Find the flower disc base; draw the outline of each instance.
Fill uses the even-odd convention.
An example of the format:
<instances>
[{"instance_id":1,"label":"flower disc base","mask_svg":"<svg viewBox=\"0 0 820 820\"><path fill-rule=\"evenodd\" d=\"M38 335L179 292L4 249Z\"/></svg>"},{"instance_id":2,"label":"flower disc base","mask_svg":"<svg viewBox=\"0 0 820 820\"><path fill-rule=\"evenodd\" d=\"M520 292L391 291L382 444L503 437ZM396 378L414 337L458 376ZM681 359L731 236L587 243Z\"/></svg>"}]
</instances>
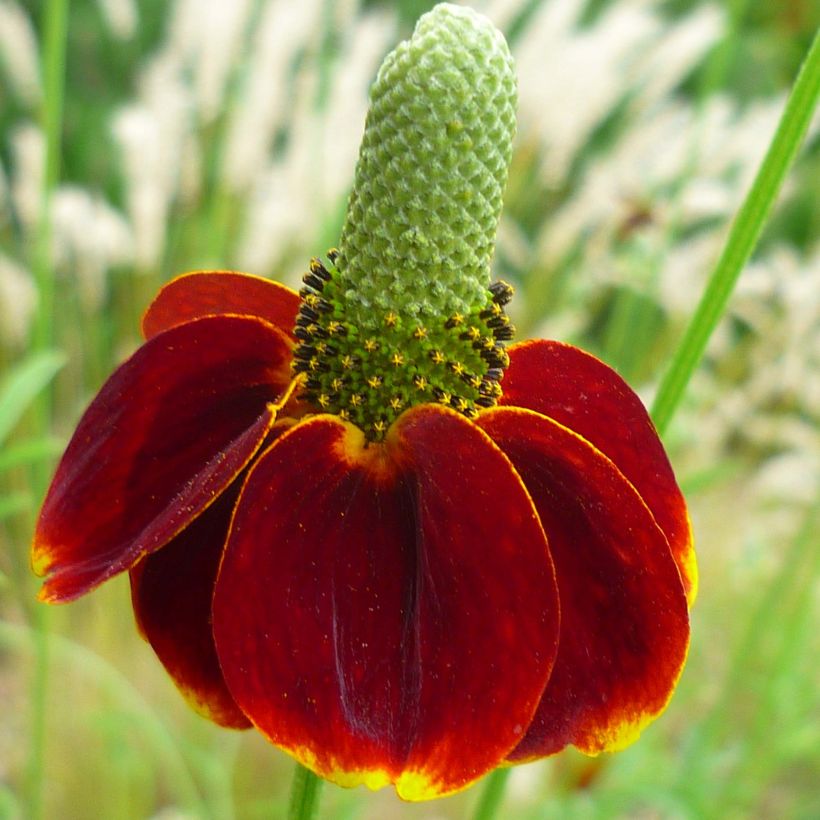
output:
<instances>
[{"instance_id":1,"label":"flower disc base","mask_svg":"<svg viewBox=\"0 0 820 820\"><path fill-rule=\"evenodd\" d=\"M381 440L392 422L407 408L422 403L436 402L452 408L469 418L476 418L479 408L493 406L501 395L500 380L509 360L504 345L515 333L503 308L512 296L512 287L499 281L484 292L485 300L465 313L455 313L444 318L436 316L409 318L400 311L372 312L367 325L351 322L347 315L342 274L336 266L337 251L330 250L327 264L315 258L305 276L295 334L299 342L295 351L295 370L305 373L303 397L322 410L359 425L369 440Z\"/></svg>"}]
</instances>

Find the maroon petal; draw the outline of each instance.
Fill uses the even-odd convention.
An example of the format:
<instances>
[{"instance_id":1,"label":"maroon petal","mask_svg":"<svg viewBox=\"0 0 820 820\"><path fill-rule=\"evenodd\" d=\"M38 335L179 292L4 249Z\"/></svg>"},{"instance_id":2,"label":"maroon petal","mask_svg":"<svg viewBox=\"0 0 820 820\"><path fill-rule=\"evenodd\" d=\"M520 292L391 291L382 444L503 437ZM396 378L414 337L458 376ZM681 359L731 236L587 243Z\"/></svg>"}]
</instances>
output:
<instances>
[{"instance_id":1,"label":"maroon petal","mask_svg":"<svg viewBox=\"0 0 820 820\"><path fill-rule=\"evenodd\" d=\"M40 514L31 556L36 573L48 576L40 596L49 602L72 600L167 543L205 509L232 482L260 446L273 423L279 405L289 395L291 344L280 332L259 319L222 316L196 320L168 331L147 342L109 378L82 418L59 465Z\"/></svg>"},{"instance_id":2,"label":"maroon petal","mask_svg":"<svg viewBox=\"0 0 820 820\"><path fill-rule=\"evenodd\" d=\"M216 654L211 623L211 606L215 580L239 486L237 481L217 501L160 550L142 559L130 572L132 601L139 631L152 647L182 694L196 711L220 725L233 728L248 728L251 724L238 707L227 689Z\"/></svg>"},{"instance_id":3,"label":"maroon petal","mask_svg":"<svg viewBox=\"0 0 820 820\"><path fill-rule=\"evenodd\" d=\"M553 569L541 528L527 493L507 459L477 427L451 411L427 405L404 413L381 444L365 444L361 430L327 415L301 423L280 438L256 463L242 491L217 582L214 600L214 634L226 681L238 704L267 737L323 776L347 786L365 783L373 789L393 782L404 799L427 799L463 788L496 766L524 734L547 680L556 648L558 611Z\"/></svg>"},{"instance_id":4,"label":"maroon petal","mask_svg":"<svg viewBox=\"0 0 820 820\"><path fill-rule=\"evenodd\" d=\"M147 339L178 325L205 316L234 314L261 318L276 327L288 336L292 334L300 302L298 294L281 284L253 275L229 271L198 271L178 276L163 287L145 313L142 322L143 333Z\"/></svg>"},{"instance_id":5,"label":"maroon petal","mask_svg":"<svg viewBox=\"0 0 820 820\"><path fill-rule=\"evenodd\" d=\"M510 365L504 376L501 404L527 408L554 419L582 436L612 460L642 496L668 540L685 585L690 606L695 597L697 586L697 568L690 523L685 502L662 444L645 408L637 395L615 371L597 358L573 346L553 341L536 340L514 345L510 350Z\"/></svg>"},{"instance_id":6,"label":"maroon petal","mask_svg":"<svg viewBox=\"0 0 820 820\"><path fill-rule=\"evenodd\" d=\"M558 654L549 683L526 737L510 757L518 761L555 753L570 743L589 754L621 748L634 741L643 727L664 709L676 684L686 656L689 636L688 611L682 582L665 537L639 495L612 462L582 438L551 419L521 408L499 408L481 413L478 423L510 458L531 495L544 528L556 568L561 608L561 634Z\"/></svg>"}]
</instances>

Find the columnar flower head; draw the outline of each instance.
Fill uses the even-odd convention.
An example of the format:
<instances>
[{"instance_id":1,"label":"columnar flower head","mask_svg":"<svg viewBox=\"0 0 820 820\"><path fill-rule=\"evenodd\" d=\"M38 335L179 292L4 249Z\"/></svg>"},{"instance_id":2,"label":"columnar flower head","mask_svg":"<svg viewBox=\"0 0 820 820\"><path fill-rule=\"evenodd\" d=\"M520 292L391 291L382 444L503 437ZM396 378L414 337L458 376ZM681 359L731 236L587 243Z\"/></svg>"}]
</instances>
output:
<instances>
[{"instance_id":1,"label":"columnar flower head","mask_svg":"<svg viewBox=\"0 0 820 820\"><path fill-rule=\"evenodd\" d=\"M505 41L486 19L468 9L442 4L420 20L413 37L387 57L376 81L354 188L338 249L311 261L299 294L268 280L233 272L199 272L178 277L162 289L142 319L146 343L112 375L85 413L61 461L41 513L33 550L34 568L46 578L41 598L54 602L74 599L120 571L129 570L136 624L193 708L223 726L256 729L315 772L342 785L394 786L405 799L427 799L462 789L499 765L553 754L571 743L588 755L625 746L666 706L685 660L696 575L687 511L664 450L640 400L614 371L582 350L558 342L531 341L510 345L513 329L504 311L513 289L488 274L513 135L514 75Z\"/></svg>"},{"instance_id":2,"label":"columnar flower head","mask_svg":"<svg viewBox=\"0 0 820 820\"><path fill-rule=\"evenodd\" d=\"M315 260L306 279L298 329L297 369L307 373L307 396L321 407L356 423L370 439L381 439L398 415L412 405L436 400L473 418L481 407L495 405L502 369L509 361L503 345L514 333L503 309L512 290L499 282L490 290L490 265L512 150L516 91L512 59L502 35L484 18L465 8L443 5L421 19L412 38L398 46L384 61L371 93L371 103L351 197L338 251L331 251L327 264Z\"/></svg>"}]
</instances>

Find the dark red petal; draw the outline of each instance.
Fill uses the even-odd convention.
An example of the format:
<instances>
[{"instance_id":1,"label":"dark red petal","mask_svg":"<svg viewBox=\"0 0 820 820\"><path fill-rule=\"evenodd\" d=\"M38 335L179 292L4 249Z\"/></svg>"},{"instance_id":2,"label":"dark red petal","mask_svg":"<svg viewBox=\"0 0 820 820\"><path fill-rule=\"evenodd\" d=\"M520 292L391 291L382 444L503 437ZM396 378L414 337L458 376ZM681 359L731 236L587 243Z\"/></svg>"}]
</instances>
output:
<instances>
[{"instance_id":1,"label":"dark red petal","mask_svg":"<svg viewBox=\"0 0 820 820\"><path fill-rule=\"evenodd\" d=\"M279 283L252 275L230 271L198 271L178 276L163 287L145 313L142 322L143 335L148 339L166 330L191 320L207 316L234 314L258 317L273 325L290 337L293 331L300 301L297 293Z\"/></svg>"},{"instance_id":2,"label":"dark red petal","mask_svg":"<svg viewBox=\"0 0 820 820\"><path fill-rule=\"evenodd\" d=\"M211 607L214 585L239 485L237 481L219 499L162 549L142 559L130 572L132 601L139 631L152 647L182 694L196 711L220 725L233 728L248 728L251 724L238 707L226 687L216 653L211 625Z\"/></svg>"},{"instance_id":3,"label":"dark red petal","mask_svg":"<svg viewBox=\"0 0 820 820\"><path fill-rule=\"evenodd\" d=\"M697 568L690 523L685 502L662 444L645 408L637 395L613 369L595 357L573 346L553 341L538 340L521 343L510 348L510 365L504 376L501 404L527 408L552 418L581 435L612 460L640 493L666 535L686 588L690 606L695 597L697 586Z\"/></svg>"},{"instance_id":4,"label":"dark red petal","mask_svg":"<svg viewBox=\"0 0 820 820\"><path fill-rule=\"evenodd\" d=\"M40 597L50 602L72 600L165 544L193 520L233 481L262 443L274 420L278 401L286 399L290 389L290 342L276 329L260 320L227 316L199 319L165 332L147 342L110 377L83 416L60 463L43 506L34 539L32 559L36 573L48 576Z\"/></svg>"},{"instance_id":5,"label":"dark red petal","mask_svg":"<svg viewBox=\"0 0 820 820\"><path fill-rule=\"evenodd\" d=\"M549 683L525 739L510 757L518 761L553 753L571 743L588 754L621 748L634 740L644 726L663 710L673 691L685 660L689 636L688 611L683 586L665 537L634 488L608 459L582 438L547 417L520 408L498 408L481 414L478 423L510 458L536 505L555 563L561 607L561 634L558 654Z\"/></svg>"},{"instance_id":6,"label":"dark red petal","mask_svg":"<svg viewBox=\"0 0 820 820\"><path fill-rule=\"evenodd\" d=\"M266 736L320 774L343 785L368 784L372 789L393 782L404 799L425 799L462 789L497 765L523 735L546 683L557 645L558 611L553 569L540 524L524 488L505 456L477 427L451 411L429 405L406 412L393 427L385 444L365 444L361 431L331 416L320 416L300 424L281 437L256 463L242 491L217 583L214 601L214 633L226 681L238 704Z\"/></svg>"}]
</instances>

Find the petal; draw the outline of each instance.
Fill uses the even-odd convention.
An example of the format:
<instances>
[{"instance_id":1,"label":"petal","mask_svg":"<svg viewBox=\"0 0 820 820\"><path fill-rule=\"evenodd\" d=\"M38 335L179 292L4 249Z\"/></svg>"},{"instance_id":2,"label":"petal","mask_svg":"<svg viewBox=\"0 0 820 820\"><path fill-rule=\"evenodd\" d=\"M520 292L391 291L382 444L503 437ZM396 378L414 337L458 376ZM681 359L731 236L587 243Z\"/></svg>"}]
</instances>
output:
<instances>
[{"instance_id":1,"label":"petal","mask_svg":"<svg viewBox=\"0 0 820 820\"><path fill-rule=\"evenodd\" d=\"M260 446L274 421L278 400L285 401L290 390L290 343L279 331L259 320L228 316L203 318L167 331L147 342L110 377L81 419L56 472L42 509L34 540L32 559L36 573L49 576L40 596L50 602L74 599L165 544L206 508L234 479Z\"/></svg>"},{"instance_id":2,"label":"petal","mask_svg":"<svg viewBox=\"0 0 820 820\"><path fill-rule=\"evenodd\" d=\"M527 408L554 419L582 436L613 461L639 492L667 537L674 557L683 578L690 605L694 601L697 587L697 568L690 523L685 502L662 444L647 412L638 396L612 368L593 356L573 346L553 341L538 340L521 343L510 348L510 365L504 376L501 404Z\"/></svg>"},{"instance_id":3,"label":"petal","mask_svg":"<svg viewBox=\"0 0 820 820\"><path fill-rule=\"evenodd\" d=\"M546 683L556 649L558 612L553 569L540 524L522 483L501 451L473 424L445 408L418 406L398 419L384 444L366 444L360 430L331 416L313 417L282 436L254 465L240 497L214 596L214 627L217 649L229 688L243 710L267 737L318 773L342 785L377 788L393 781L403 799L426 799L462 789L497 765L522 737Z\"/></svg>"},{"instance_id":4,"label":"petal","mask_svg":"<svg viewBox=\"0 0 820 820\"><path fill-rule=\"evenodd\" d=\"M238 707L226 687L216 653L211 625L211 605L215 580L240 482L235 482L229 490L162 549L142 559L130 572L132 602L139 631L150 644L184 697L198 713L225 727L248 728L251 724Z\"/></svg>"},{"instance_id":5,"label":"petal","mask_svg":"<svg viewBox=\"0 0 820 820\"><path fill-rule=\"evenodd\" d=\"M481 413L478 423L509 456L531 495L547 536L556 569L561 607L561 633L557 662L527 736L510 757L518 761L553 753L571 743L587 754L622 748L634 740L644 726L664 709L676 684L686 656L689 635L688 612L683 586L665 537L639 495L612 462L581 437L551 419L521 408L499 408Z\"/></svg>"},{"instance_id":6,"label":"petal","mask_svg":"<svg viewBox=\"0 0 820 820\"><path fill-rule=\"evenodd\" d=\"M200 271L180 275L163 286L143 316L142 327L145 338L149 339L159 333L191 320L207 316L234 314L260 317L290 337L293 331L300 301L297 293L281 284L258 276L230 271Z\"/></svg>"}]
</instances>

